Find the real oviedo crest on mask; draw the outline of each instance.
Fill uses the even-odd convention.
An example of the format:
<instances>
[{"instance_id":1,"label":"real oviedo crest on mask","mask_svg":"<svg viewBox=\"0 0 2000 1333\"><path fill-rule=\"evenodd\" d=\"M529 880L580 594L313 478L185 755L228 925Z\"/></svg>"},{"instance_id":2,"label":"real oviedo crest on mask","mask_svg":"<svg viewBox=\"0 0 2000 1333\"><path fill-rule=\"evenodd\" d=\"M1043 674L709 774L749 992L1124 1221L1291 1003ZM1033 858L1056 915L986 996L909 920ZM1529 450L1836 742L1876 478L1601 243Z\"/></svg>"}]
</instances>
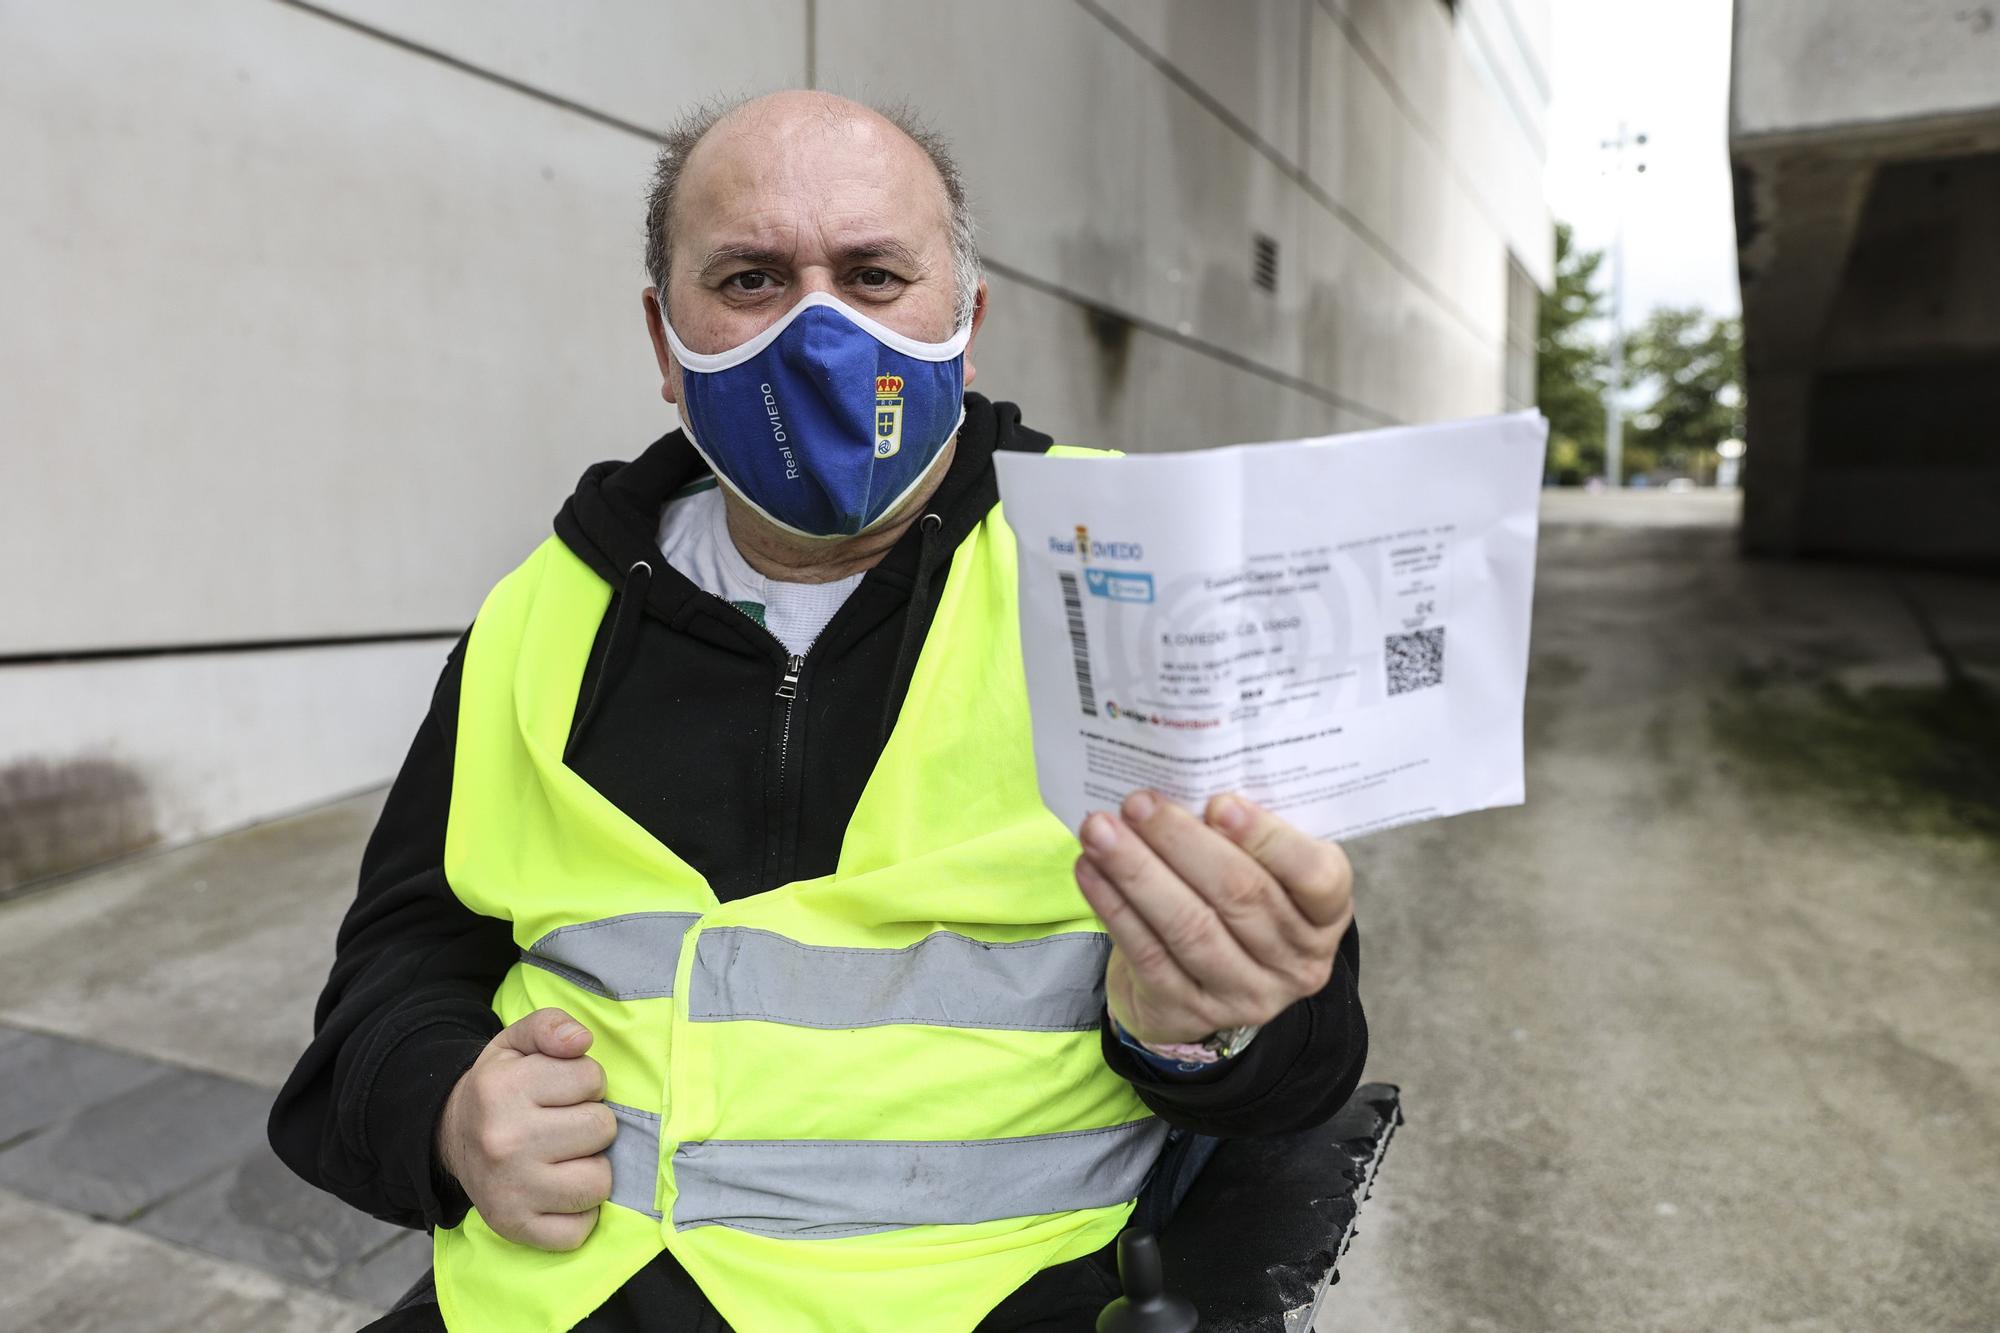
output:
<instances>
[{"instance_id":1,"label":"real oviedo crest on mask","mask_svg":"<svg viewBox=\"0 0 2000 1333\"><path fill-rule=\"evenodd\" d=\"M858 534L896 507L923 480L963 421L964 353L970 337L969 323L944 342L926 343L904 336L826 293L814 292L749 341L715 354L693 353L664 319L666 337L682 370L681 418L687 436L720 479L770 521L802 535L833 536Z\"/></svg>"}]
</instances>

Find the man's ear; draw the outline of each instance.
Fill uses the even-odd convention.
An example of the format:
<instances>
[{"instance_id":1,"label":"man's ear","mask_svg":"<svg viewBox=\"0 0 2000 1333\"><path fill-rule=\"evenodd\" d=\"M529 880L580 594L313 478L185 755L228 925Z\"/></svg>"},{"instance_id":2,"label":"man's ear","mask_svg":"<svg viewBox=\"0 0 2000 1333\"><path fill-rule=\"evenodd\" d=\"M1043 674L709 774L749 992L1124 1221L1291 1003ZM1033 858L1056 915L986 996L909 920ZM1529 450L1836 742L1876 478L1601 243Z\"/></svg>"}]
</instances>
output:
<instances>
[{"instance_id":1,"label":"man's ear","mask_svg":"<svg viewBox=\"0 0 2000 1333\"><path fill-rule=\"evenodd\" d=\"M642 302L647 326L661 376L661 396L665 402L677 404L677 365L665 337L664 318L656 289L650 286L642 290Z\"/></svg>"},{"instance_id":2,"label":"man's ear","mask_svg":"<svg viewBox=\"0 0 2000 1333\"><path fill-rule=\"evenodd\" d=\"M976 288L975 303L965 355L965 368L964 383L968 389L976 376L976 369L971 356L972 346L982 325L987 312L988 302L988 285L982 278Z\"/></svg>"}]
</instances>

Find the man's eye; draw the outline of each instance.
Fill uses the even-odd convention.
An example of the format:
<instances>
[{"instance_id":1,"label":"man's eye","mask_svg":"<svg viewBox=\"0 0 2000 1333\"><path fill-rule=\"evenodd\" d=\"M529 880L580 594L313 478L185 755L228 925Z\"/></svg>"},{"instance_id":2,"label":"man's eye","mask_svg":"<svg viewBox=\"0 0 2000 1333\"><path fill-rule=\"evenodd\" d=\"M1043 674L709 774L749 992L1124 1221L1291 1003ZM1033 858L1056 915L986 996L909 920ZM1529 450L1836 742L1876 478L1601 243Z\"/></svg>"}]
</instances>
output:
<instances>
[{"instance_id":1,"label":"man's eye","mask_svg":"<svg viewBox=\"0 0 2000 1333\"><path fill-rule=\"evenodd\" d=\"M881 288L886 287L896 281L893 274L878 268L859 270L855 279L860 286L871 288Z\"/></svg>"},{"instance_id":2,"label":"man's eye","mask_svg":"<svg viewBox=\"0 0 2000 1333\"><path fill-rule=\"evenodd\" d=\"M733 275L726 282L740 292L752 293L764 290L770 282L770 275L762 271L752 270Z\"/></svg>"}]
</instances>

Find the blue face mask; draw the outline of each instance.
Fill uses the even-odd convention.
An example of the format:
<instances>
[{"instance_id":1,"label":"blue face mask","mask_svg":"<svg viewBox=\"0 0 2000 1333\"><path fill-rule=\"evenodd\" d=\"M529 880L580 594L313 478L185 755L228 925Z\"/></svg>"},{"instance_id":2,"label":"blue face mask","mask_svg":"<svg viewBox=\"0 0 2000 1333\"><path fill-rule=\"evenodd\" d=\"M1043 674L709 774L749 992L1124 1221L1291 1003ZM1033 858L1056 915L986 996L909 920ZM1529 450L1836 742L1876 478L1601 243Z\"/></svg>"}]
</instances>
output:
<instances>
[{"instance_id":1,"label":"blue face mask","mask_svg":"<svg viewBox=\"0 0 2000 1333\"><path fill-rule=\"evenodd\" d=\"M969 324L944 343L923 343L899 334L826 293L814 292L759 334L733 349L713 354L692 353L668 324L665 333L682 371L681 417L686 435L721 480L769 521L803 536L836 536L860 533L892 510L921 483L963 421L964 354L971 332Z\"/></svg>"}]
</instances>

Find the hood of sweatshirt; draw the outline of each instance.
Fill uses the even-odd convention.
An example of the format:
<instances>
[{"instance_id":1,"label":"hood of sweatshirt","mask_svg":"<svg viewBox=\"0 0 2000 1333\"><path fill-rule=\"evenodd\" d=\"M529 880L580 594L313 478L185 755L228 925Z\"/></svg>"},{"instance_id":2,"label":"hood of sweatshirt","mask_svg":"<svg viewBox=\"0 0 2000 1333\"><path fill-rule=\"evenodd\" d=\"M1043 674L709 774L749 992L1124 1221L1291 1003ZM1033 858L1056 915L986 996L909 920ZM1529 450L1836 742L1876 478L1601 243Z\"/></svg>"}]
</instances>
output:
<instances>
[{"instance_id":1,"label":"hood of sweatshirt","mask_svg":"<svg viewBox=\"0 0 2000 1333\"><path fill-rule=\"evenodd\" d=\"M553 521L557 537L615 589L611 629L596 678L572 737L572 746L587 727L599 693L617 676L644 612L712 642L784 663L787 651L760 627L665 564L657 539L662 506L685 485L709 475L709 469L680 430L667 433L630 462L602 462L589 467ZM1052 439L1023 425L1018 406L966 393L965 416L948 470L917 518L863 580L879 602L884 591L909 604L890 685L883 735L892 723L929 623L939 580L959 542L985 517L999 497L992 457L999 450L1046 452Z\"/></svg>"}]
</instances>

